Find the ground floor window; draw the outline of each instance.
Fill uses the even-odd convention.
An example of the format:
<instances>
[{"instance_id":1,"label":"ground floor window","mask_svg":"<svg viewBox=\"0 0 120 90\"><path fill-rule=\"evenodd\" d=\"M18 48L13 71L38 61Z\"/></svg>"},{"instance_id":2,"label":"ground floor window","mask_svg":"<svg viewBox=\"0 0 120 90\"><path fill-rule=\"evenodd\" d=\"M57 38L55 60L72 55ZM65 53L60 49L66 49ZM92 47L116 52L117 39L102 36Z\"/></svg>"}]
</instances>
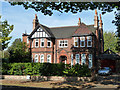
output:
<instances>
[{"instance_id":1,"label":"ground floor window","mask_svg":"<svg viewBox=\"0 0 120 90\"><path fill-rule=\"evenodd\" d=\"M47 56L47 62L50 63L51 63L51 55L49 53Z\"/></svg>"},{"instance_id":2,"label":"ground floor window","mask_svg":"<svg viewBox=\"0 0 120 90\"><path fill-rule=\"evenodd\" d=\"M73 54L71 54L71 67L73 64Z\"/></svg>"},{"instance_id":3,"label":"ground floor window","mask_svg":"<svg viewBox=\"0 0 120 90\"><path fill-rule=\"evenodd\" d=\"M75 55L76 63L77 64L79 64L79 59L80 61L79 54L77 54Z\"/></svg>"},{"instance_id":4,"label":"ground floor window","mask_svg":"<svg viewBox=\"0 0 120 90\"><path fill-rule=\"evenodd\" d=\"M35 61L33 62L38 62L38 54L35 54L35 60L34 58Z\"/></svg>"},{"instance_id":5,"label":"ground floor window","mask_svg":"<svg viewBox=\"0 0 120 90\"><path fill-rule=\"evenodd\" d=\"M89 54L88 57L88 61L89 59L88 63L88 67L91 68L92 66L92 54Z\"/></svg>"},{"instance_id":6,"label":"ground floor window","mask_svg":"<svg viewBox=\"0 0 120 90\"><path fill-rule=\"evenodd\" d=\"M44 54L41 54L40 59L41 63L44 63Z\"/></svg>"},{"instance_id":7,"label":"ground floor window","mask_svg":"<svg viewBox=\"0 0 120 90\"><path fill-rule=\"evenodd\" d=\"M87 64L86 63L86 54L81 54L81 65Z\"/></svg>"}]
</instances>

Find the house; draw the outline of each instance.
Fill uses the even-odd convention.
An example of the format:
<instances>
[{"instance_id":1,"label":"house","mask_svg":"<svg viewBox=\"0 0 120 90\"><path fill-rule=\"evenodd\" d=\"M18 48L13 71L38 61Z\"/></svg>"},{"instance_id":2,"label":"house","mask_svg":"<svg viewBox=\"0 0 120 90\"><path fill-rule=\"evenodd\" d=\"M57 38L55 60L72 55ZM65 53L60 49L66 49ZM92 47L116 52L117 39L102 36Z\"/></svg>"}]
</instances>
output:
<instances>
[{"instance_id":1,"label":"house","mask_svg":"<svg viewBox=\"0 0 120 90\"><path fill-rule=\"evenodd\" d=\"M62 62L66 64L70 64L72 65L79 64L84 65L82 64L86 64L90 67L89 68L96 66L97 66L97 61L96 56L98 56L101 52L102 54L104 49L103 30L103 25L100 13L100 21L98 18L97 10L95 10L94 20L94 24L92 25L87 25L84 23L82 23L80 18L79 17L78 25L74 26L55 27L51 28L46 26L39 23L37 15L35 15L35 19L33 21L33 30L29 35L25 33L25 34L21 35L23 36L23 42L26 42L28 45L30 49L32 56L32 62L38 62L42 63L45 62L54 63L58 63Z\"/></svg>"}]
</instances>

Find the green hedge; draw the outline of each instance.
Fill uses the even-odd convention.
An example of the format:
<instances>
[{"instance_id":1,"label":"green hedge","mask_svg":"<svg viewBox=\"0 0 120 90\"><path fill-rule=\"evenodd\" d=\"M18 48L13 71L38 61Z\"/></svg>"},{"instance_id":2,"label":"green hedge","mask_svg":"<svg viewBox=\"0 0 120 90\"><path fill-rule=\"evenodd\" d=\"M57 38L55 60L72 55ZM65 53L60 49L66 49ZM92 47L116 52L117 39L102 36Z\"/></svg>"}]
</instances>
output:
<instances>
[{"instance_id":1,"label":"green hedge","mask_svg":"<svg viewBox=\"0 0 120 90\"><path fill-rule=\"evenodd\" d=\"M7 75L35 75L50 76L90 76L90 71L87 66L83 66L79 65L72 66L72 69L70 65L66 65L62 63L58 64L42 63L3 63L2 66L2 74Z\"/></svg>"}]
</instances>

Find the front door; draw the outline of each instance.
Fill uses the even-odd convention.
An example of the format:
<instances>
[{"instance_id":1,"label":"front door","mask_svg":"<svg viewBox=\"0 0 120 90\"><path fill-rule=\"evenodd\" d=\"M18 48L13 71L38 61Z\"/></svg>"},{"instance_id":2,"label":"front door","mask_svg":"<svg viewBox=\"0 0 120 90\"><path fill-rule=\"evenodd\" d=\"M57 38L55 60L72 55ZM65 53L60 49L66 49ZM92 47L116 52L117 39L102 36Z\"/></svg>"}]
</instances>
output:
<instances>
[{"instance_id":1,"label":"front door","mask_svg":"<svg viewBox=\"0 0 120 90\"><path fill-rule=\"evenodd\" d=\"M60 61L61 63L65 63L66 65L67 57L65 56L60 56Z\"/></svg>"}]
</instances>

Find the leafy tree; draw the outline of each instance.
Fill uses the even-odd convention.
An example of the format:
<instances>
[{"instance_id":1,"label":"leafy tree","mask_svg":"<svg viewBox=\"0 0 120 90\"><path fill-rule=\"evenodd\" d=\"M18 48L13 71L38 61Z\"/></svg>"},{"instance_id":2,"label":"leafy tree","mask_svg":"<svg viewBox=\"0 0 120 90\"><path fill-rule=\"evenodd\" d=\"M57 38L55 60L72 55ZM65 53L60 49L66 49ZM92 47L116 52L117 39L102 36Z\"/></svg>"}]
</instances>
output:
<instances>
[{"instance_id":1,"label":"leafy tree","mask_svg":"<svg viewBox=\"0 0 120 90\"><path fill-rule=\"evenodd\" d=\"M84 10L93 10L98 8L100 10L104 12L102 13L114 11L113 10L115 7L118 11L120 9L119 4L118 2L111 2L113 3L108 2L104 3L106 2L60 2L60 0L57 2L8 2L12 5L21 5L26 9L31 8L38 12L39 11L43 13L45 14L43 15L52 15L54 10L62 13L65 12L67 13L68 12L76 13L81 12Z\"/></svg>"},{"instance_id":2,"label":"leafy tree","mask_svg":"<svg viewBox=\"0 0 120 90\"><path fill-rule=\"evenodd\" d=\"M118 37L117 40L117 49L120 53L120 10L119 12L115 12L115 20L113 20L113 22L111 23L113 23L117 26L117 30L116 35Z\"/></svg>"},{"instance_id":3,"label":"leafy tree","mask_svg":"<svg viewBox=\"0 0 120 90\"><path fill-rule=\"evenodd\" d=\"M9 41L12 37L8 35L13 31L14 26L13 25L9 25L6 19L5 21L1 22L0 26L1 28L0 27L0 32L2 32L2 38L1 36L0 41L2 44L2 50L6 49L7 48L9 43L11 43Z\"/></svg>"},{"instance_id":4,"label":"leafy tree","mask_svg":"<svg viewBox=\"0 0 120 90\"><path fill-rule=\"evenodd\" d=\"M31 58L30 60L30 53L26 45L26 43L22 42L20 38L16 39L15 40L12 44L8 49L8 50L10 54L10 56L9 61L12 62L30 62Z\"/></svg>"},{"instance_id":5,"label":"leafy tree","mask_svg":"<svg viewBox=\"0 0 120 90\"><path fill-rule=\"evenodd\" d=\"M116 48L117 44L117 38L115 37L115 33L111 32L104 32L103 36L104 34L104 51L108 50L106 49L111 49L112 51L117 52Z\"/></svg>"}]
</instances>

